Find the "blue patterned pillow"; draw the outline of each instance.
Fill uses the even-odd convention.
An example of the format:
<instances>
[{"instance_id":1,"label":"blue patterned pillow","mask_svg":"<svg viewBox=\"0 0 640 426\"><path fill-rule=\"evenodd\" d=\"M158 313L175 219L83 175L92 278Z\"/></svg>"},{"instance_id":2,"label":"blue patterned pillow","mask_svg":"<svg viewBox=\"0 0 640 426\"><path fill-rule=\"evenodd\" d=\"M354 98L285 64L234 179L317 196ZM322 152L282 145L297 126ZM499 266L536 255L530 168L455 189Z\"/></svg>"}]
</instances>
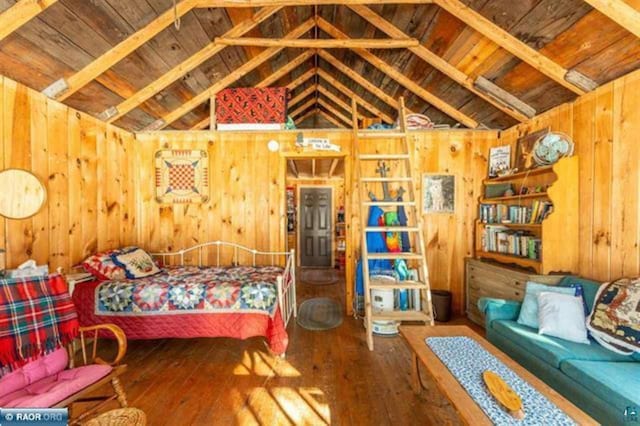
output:
<instances>
[{"instance_id":1,"label":"blue patterned pillow","mask_svg":"<svg viewBox=\"0 0 640 426\"><path fill-rule=\"evenodd\" d=\"M580 284L571 284L567 287L576 289L575 290L575 296L581 298L585 317L589 315L590 311L586 302L584 295L584 290L582 285Z\"/></svg>"},{"instance_id":2,"label":"blue patterned pillow","mask_svg":"<svg viewBox=\"0 0 640 426\"><path fill-rule=\"evenodd\" d=\"M517 321L518 323L535 329L539 328L538 317L538 294L542 292L549 292L565 294L576 295L576 289L571 287L566 287L550 286L532 282L527 282L524 299L521 307L519 316Z\"/></svg>"},{"instance_id":3,"label":"blue patterned pillow","mask_svg":"<svg viewBox=\"0 0 640 426\"><path fill-rule=\"evenodd\" d=\"M130 279L135 279L142 278L158 274L162 271L156 264L151 256L141 248L133 247L127 251L123 251L111 254L111 257L114 263L118 266L122 267L125 271L126 277Z\"/></svg>"}]
</instances>

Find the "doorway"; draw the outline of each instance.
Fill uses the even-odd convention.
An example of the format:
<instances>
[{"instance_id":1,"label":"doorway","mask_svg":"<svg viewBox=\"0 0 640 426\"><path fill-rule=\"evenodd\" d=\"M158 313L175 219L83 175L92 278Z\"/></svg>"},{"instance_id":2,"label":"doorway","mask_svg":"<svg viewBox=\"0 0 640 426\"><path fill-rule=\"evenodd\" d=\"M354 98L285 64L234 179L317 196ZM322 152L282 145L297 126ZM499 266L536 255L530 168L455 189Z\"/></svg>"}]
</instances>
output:
<instances>
[{"instance_id":1,"label":"doorway","mask_svg":"<svg viewBox=\"0 0 640 426\"><path fill-rule=\"evenodd\" d=\"M350 229L348 222L350 207L350 194L346 185L350 180L350 165L344 152L338 152L308 151L310 152L288 152L283 154L286 164L285 170L286 202L286 232L287 250L295 249L298 281L298 300L303 301L308 299L328 297L346 307L346 295L353 286L352 280L346 280L353 272L352 262L347 262L350 245L348 236Z\"/></svg>"},{"instance_id":2,"label":"doorway","mask_svg":"<svg viewBox=\"0 0 640 426\"><path fill-rule=\"evenodd\" d=\"M300 267L331 267L333 263L333 233L332 229L333 191L332 187L302 186L299 189L299 218L298 237L300 252Z\"/></svg>"}]
</instances>

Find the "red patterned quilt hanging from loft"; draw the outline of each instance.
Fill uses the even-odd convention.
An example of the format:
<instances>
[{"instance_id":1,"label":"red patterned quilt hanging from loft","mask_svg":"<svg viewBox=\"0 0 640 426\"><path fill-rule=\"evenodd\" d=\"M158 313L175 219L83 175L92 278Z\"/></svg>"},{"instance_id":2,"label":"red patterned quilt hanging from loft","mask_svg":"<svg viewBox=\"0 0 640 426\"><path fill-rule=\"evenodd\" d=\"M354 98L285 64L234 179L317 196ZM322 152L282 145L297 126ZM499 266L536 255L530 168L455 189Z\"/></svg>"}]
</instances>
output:
<instances>
[{"instance_id":1,"label":"red patterned quilt hanging from loft","mask_svg":"<svg viewBox=\"0 0 640 426\"><path fill-rule=\"evenodd\" d=\"M287 103L287 88L233 88L223 90L217 93L216 98L216 119L218 123L230 124L249 123L259 123L263 124L280 123L286 123Z\"/></svg>"}]
</instances>

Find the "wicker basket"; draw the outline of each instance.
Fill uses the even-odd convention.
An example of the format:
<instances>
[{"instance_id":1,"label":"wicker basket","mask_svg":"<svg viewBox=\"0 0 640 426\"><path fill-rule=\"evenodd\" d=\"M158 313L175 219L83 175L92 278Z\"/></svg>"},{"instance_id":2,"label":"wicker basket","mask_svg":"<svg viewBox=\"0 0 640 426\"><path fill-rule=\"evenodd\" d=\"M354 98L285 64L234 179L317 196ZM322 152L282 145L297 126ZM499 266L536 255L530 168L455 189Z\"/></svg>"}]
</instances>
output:
<instances>
[{"instance_id":1,"label":"wicker basket","mask_svg":"<svg viewBox=\"0 0 640 426\"><path fill-rule=\"evenodd\" d=\"M108 411L88 421L83 425L90 426L146 426L146 416L144 412L136 408L122 408Z\"/></svg>"}]
</instances>

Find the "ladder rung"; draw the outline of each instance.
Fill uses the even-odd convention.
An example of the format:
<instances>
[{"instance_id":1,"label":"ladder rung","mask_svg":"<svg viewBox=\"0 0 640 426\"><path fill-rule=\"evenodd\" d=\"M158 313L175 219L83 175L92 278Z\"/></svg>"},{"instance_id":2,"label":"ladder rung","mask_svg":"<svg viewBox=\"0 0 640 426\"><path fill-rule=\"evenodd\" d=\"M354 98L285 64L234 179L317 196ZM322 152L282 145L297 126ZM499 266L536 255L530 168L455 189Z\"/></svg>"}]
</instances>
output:
<instances>
[{"instance_id":1,"label":"ladder rung","mask_svg":"<svg viewBox=\"0 0 640 426\"><path fill-rule=\"evenodd\" d=\"M410 158L409 154L360 154L358 158L361 160L391 160L408 159Z\"/></svg>"},{"instance_id":2,"label":"ladder rung","mask_svg":"<svg viewBox=\"0 0 640 426\"><path fill-rule=\"evenodd\" d=\"M412 182L413 180L412 178L408 177L367 177L359 179L362 182Z\"/></svg>"},{"instance_id":3,"label":"ladder rung","mask_svg":"<svg viewBox=\"0 0 640 426\"><path fill-rule=\"evenodd\" d=\"M421 254L408 252L387 252L383 253L367 253L367 257L371 260L384 259L403 259L407 260L416 259L423 259L423 256Z\"/></svg>"},{"instance_id":4,"label":"ladder rung","mask_svg":"<svg viewBox=\"0 0 640 426\"><path fill-rule=\"evenodd\" d=\"M398 226L384 226L382 227L366 227L364 232L420 232L420 227Z\"/></svg>"},{"instance_id":5,"label":"ladder rung","mask_svg":"<svg viewBox=\"0 0 640 426\"><path fill-rule=\"evenodd\" d=\"M425 283L418 281L393 281L387 279L377 280L374 278L370 280L370 289L423 289L425 290L429 288Z\"/></svg>"},{"instance_id":6,"label":"ladder rung","mask_svg":"<svg viewBox=\"0 0 640 426\"><path fill-rule=\"evenodd\" d=\"M417 202L413 201L367 201L369 202L362 203L366 206L382 206L380 207L388 206L386 207L393 206L415 206Z\"/></svg>"},{"instance_id":7,"label":"ladder rung","mask_svg":"<svg viewBox=\"0 0 640 426\"><path fill-rule=\"evenodd\" d=\"M403 138L407 135L403 132L394 131L388 130L390 131L362 131L357 134L359 138L377 138L381 139L390 138Z\"/></svg>"},{"instance_id":8,"label":"ladder rung","mask_svg":"<svg viewBox=\"0 0 640 426\"><path fill-rule=\"evenodd\" d=\"M421 311L410 311L373 311L371 317L372 320L405 321L422 321L429 322L430 320L429 316L425 313Z\"/></svg>"}]
</instances>

